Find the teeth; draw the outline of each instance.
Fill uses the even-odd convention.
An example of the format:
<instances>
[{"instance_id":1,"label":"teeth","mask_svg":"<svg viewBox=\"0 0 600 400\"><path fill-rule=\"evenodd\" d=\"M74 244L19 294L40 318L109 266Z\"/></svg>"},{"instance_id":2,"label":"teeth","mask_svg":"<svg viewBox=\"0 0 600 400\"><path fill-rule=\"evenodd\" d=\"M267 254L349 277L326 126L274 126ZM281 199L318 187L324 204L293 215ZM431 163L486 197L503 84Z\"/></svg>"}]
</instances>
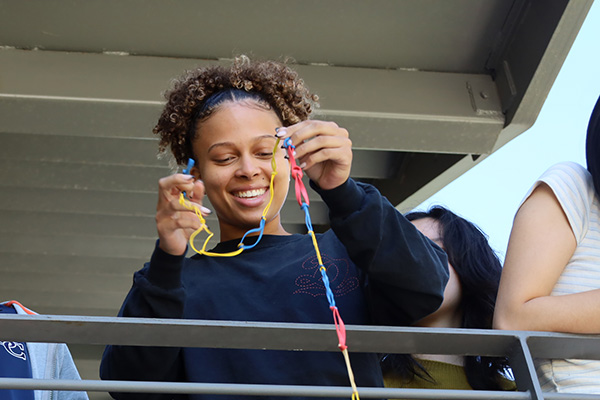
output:
<instances>
[{"instance_id":1,"label":"teeth","mask_svg":"<svg viewBox=\"0 0 600 400\"><path fill-rule=\"evenodd\" d=\"M237 197L244 198L248 198L260 196L266 192L266 191L265 187L261 189L257 189L246 191L240 192L238 192L234 195Z\"/></svg>"}]
</instances>

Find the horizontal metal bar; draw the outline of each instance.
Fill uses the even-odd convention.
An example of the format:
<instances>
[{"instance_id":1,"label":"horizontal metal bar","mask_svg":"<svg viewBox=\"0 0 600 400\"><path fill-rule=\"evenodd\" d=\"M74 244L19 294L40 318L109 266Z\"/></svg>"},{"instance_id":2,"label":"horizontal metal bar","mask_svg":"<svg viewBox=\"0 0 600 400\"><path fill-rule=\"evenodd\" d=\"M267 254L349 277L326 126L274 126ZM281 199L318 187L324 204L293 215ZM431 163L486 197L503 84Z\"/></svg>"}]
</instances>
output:
<instances>
[{"instance_id":1,"label":"horizontal metal bar","mask_svg":"<svg viewBox=\"0 0 600 400\"><path fill-rule=\"evenodd\" d=\"M334 324L312 324L232 321L185 320L171 319L95 317L40 315L31 316L13 315L0 315L0 329L4 340L43 342L59 342L85 344L104 344L179 347L199 347L222 348L320 351L339 351ZM452 354L465 354L499 356L507 354L519 338L514 332L505 332L485 330L459 330L401 327L347 325L347 340L351 351L356 352Z\"/></svg>"},{"instance_id":2,"label":"horizontal metal bar","mask_svg":"<svg viewBox=\"0 0 600 400\"><path fill-rule=\"evenodd\" d=\"M353 390L349 387L281 385L228 384L190 383L170 382L75 380L43 380L19 378L0 378L0 388L5 389L59 390L74 391L115 392L190 394L208 394L254 396L289 396L350 398ZM361 398L397 398L436 399L511 400L521 400L530 399L529 393L523 392L479 391L459 390L408 389L360 387L358 391Z\"/></svg>"},{"instance_id":3,"label":"horizontal metal bar","mask_svg":"<svg viewBox=\"0 0 600 400\"><path fill-rule=\"evenodd\" d=\"M585 359L595 359L600 360L600 336L596 335L556 335L546 336L532 335L526 339L531 352L538 358L562 358Z\"/></svg>"},{"instance_id":4,"label":"horizontal metal bar","mask_svg":"<svg viewBox=\"0 0 600 400\"><path fill-rule=\"evenodd\" d=\"M4 340L43 342L61 342L79 344L101 344L182 347L195 347L319 351L338 351L334 325L324 324L277 323L269 322L188 320L170 319L42 315L27 316L21 315L0 315L0 329ZM521 338L532 344L533 357L570 358L600 359L600 337L589 335L576 335L540 332L482 330L348 325L346 329L350 350L356 352L450 354L502 356L509 354Z\"/></svg>"},{"instance_id":5,"label":"horizontal metal bar","mask_svg":"<svg viewBox=\"0 0 600 400\"><path fill-rule=\"evenodd\" d=\"M600 399L600 395L589 394L579 393L544 393L544 400L585 400Z\"/></svg>"}]
</instances>

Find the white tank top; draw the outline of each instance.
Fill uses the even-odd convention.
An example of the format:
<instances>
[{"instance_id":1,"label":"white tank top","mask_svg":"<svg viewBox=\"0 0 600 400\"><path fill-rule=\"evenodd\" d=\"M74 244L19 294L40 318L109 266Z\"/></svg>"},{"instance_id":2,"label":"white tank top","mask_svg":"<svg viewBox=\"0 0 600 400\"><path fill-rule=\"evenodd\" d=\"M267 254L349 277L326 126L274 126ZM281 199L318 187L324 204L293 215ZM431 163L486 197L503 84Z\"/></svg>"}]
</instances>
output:
<instances>
[{"instance_id":1,"label":"white tank top","mask_svg":"<svg viewBox=\"0 0 600 400\"><path fill-rule=\"evenodd\" d=\"M583 166L572 162L563 162L550 167L539 179L525 196L525 200L541 182L546 183L553 191L566 215L577 242L576 250L563 271L551 293L554 296L576 293L600 288L600 204L595 192L591 175ZM544 360L538 359L536 363L537 371L543 391L600 394L600 361L570 359Z\"/></svg>"}]
</instances>

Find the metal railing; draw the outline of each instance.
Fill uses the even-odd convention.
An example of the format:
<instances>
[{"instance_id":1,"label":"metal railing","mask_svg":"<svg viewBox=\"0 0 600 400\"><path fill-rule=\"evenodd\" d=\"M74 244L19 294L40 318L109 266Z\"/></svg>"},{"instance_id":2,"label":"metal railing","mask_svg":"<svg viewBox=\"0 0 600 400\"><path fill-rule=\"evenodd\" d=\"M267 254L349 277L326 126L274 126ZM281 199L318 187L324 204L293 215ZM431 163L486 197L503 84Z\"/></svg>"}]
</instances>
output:
<instances>
[{"instance_id":1,"label":"metal railing","mask_svg":"<svg viewBox=\"0 0 600 400\"><path fill-rule=\"evenodd\" d=\"M600 336L518 331L507 331L347 325L347 341L350 351L360 352L412 354L444 354L498 356L508 356L515 378L518 391L506 392L494 391L439 390L431 389L358 388L361 398L464 399L491 399L574 400L600 399L600 395L565 393L542 393L532 358L555 358L600 359ZM304 351L322 351L339 352L334 325L225 321L96 317L39 315L11 315L0 315L1 340L28 342L61 342L73 344L161 346ZM44 380L17 378L0 378L0 389L75 390L79 391L163 393L178 393L199 394L204 393L253 396L290 396L351 398L351 387L340 387L158 382L81 380Z\"/></svg>"}]
</instances>

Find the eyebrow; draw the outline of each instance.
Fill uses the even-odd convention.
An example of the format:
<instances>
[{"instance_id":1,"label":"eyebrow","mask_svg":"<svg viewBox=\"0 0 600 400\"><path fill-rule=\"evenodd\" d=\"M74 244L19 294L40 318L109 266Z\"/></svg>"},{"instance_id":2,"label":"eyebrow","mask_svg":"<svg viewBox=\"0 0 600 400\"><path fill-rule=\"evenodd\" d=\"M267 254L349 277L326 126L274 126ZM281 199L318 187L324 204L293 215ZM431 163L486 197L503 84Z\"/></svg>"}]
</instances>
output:
<instances>
[{"instance_id":1,"label":"eyebrow","mask_svg":"<svg viewBox=\"0 0 600 400\"><path fill-rule=\"evenodd\" d=\"M234 142L219 142L212 145L208 147L207 154L215 148L220 147L234 146ZM277 139L275 135L264 134L253 139L253 142L258 142L265 139L269 138L273 139Z\"/></svg>"}]
</instances>

